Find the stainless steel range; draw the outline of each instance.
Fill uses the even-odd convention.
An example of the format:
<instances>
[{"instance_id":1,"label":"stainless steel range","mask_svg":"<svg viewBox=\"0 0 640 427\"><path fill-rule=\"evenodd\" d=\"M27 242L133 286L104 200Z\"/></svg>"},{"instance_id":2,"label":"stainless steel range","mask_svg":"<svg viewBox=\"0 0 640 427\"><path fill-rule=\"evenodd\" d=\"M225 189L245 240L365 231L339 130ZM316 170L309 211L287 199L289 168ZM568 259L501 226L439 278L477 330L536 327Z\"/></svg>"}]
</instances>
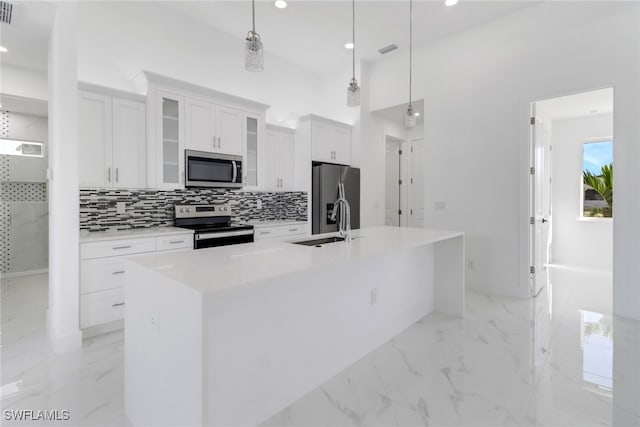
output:
<instances>
[{"instance_id":1,"label":"stainless steel range","mask_svg":"<svg viewBox=\"0 0 640 427\"><path fill-rule=\"evenodd\" d=\"M254 240L254 227L251 225L232 225L232 214L230 205L226 204L216 204L212 205L175 205L175 226L194 230L194 249L198 249L219 246L253 242Z\"/></svg>"}]
</instances>

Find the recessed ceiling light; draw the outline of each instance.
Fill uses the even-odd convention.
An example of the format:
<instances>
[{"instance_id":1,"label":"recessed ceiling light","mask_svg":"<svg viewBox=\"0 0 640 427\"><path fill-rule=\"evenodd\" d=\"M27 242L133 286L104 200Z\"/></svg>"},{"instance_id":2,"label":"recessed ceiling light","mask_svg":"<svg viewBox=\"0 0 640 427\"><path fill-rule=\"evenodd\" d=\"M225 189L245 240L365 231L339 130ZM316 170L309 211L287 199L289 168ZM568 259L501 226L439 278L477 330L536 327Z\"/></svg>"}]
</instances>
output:
<instances>
[{"instance_id":1,"label":"recessed ceiling light","mask_svg":"<svg viewBox=\"0 0 640 427\"><path fill-rule=\"evenodd\" d=\"M347 43L343 46L347 49L349 49L349 50L354 48L354 44L350 42L348 43Z\"/></svg>"},{"instance_id":2,"label":"recessed ceiling light","mask_svg":"<svg viewBox=\"0 0 640 427\"><path fill-rule=\"evenodd\" d=\"M445 0L445 5L448 6L452 6L458 3L458 0Z\"/></svg>"},{"instance_id":3,"label":"recessed ceiling light","mask_svg":"<svg viewBox=\"0 0 640 427\"><path fill-rule=\"evenodd\" d=\"M419 117L420 115L420 113L419 112L415 112L414 115L414 116Z\"/></svg>"},{"instance_id":4,"label":"recessed ceiling light","mask_svg":"<svg viewBox=\"0 0 640 427\"><path fill-rule=\"evenodd\" d=\"M6 47L2 46L0 46L0 53L8 52L8 49Z\"/></svg>"},{"instance_id":5,"label":"recessed ceiling light","mask_svg":"<svg viewBox=\"0 0 640 427\"><path fill-rule=\"evenodd\" d=\"M283 9L287 7L287 2L284 0L276 0L274 3L274 5L278 8Z\"/></svg>"}]
</instances>

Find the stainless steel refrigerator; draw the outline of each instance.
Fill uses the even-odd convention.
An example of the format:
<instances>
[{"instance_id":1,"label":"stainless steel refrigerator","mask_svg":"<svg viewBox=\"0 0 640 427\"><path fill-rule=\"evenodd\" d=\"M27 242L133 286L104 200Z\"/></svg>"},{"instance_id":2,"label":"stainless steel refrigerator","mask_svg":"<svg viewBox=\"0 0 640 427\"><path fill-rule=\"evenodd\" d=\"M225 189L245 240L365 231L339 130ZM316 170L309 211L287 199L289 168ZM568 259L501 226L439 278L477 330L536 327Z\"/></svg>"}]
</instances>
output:
<instances>
[{"instance_id":1,"label":"stainless steel refrigerator","mask_svg":"<svg viewBox=\"0 0 640 427\"><path fill-rule=\"evenodd\" d=\"M320 164L312 166L312 234L318 234L338 231L337 219L332 221L330 217L334 208L334 204L338 197L338 183L343 182L345 189L345 196L350 206L351 229L356 229L360 228L360 169L350 167L331 164Z\"/></svg>"}]
</instances>

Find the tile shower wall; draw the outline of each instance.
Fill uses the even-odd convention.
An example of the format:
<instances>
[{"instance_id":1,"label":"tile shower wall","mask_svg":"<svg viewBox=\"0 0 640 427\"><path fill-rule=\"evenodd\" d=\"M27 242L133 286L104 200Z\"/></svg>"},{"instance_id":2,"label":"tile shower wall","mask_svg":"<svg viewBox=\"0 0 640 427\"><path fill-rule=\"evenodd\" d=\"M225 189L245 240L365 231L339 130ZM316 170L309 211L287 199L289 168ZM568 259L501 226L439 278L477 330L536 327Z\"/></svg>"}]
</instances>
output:
<instances>
[{"instance_id":1,"label":"tile shower wall","mask_svg":"<svg viewBox=\"0 0 640 427\"><path fill-rule=\"evenodd\" d=\"M239 223L251 221L292 220L307 221L307 192L250 192L219 189L189 189L172 191L138 190L80 189L80 229L91 231L121 230L162 226L172 226L174 219L174 206L181 204L196 204L229 203L232 207L233 221ZM117 202L123 202L127 205L124 214L117 214ZM262 200L262 209L257 208L257 200Z\"/></svg>"},{"instance_id":2,"label":"tile shower wall","mask_svg":"<svg viewBox=\"0 0 640 427\"><path fill-rule=\"evenodd\" d=\"M31 158L18 156L0 155L0 273L15 273L36 270L46 269L48 264L48 216L47 185L45 181L46 158ZM47 118L1 110L0 115L0 137L39 141L46 142L47 126Z\"/></svg>"}]
</instances>

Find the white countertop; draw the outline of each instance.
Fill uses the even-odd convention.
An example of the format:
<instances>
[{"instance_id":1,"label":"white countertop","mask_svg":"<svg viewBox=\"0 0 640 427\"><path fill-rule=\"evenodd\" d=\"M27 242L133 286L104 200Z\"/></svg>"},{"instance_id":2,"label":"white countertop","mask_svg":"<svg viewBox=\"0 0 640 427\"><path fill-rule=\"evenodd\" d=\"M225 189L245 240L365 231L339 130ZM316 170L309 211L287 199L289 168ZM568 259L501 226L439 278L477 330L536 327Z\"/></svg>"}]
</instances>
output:
<instances>
[{"instance_id":1,"label":"white countertop","mask_svg":"<svg viewBox=\"0 0 640 427\"><path fill-rule=\"evenodd\" d=\"M184 234L193 234L194 231L188 229L168 226L170 227L158 227L134 229L114 231L94 232L89 232L85 230L80 232L80 243L126 239L136 238L155 237Z\"/></svg>"},{"instance_id":2,"label":"white countertop","mask_svg":"<svg viewBox=\"0 0 640 427\"><path fill-rule=\"evenodd\" d=\"M392 227L373 227L353 231L352 236L356 238L349 244L342 242L325 244L321 247L298 245L285 241L267 240L244 244L203 249L181 253L163 254L159 253L135 258L130 261L205 293L211 293L223 291L239 286L297 272L317 270L366 257L375 256L433 243L465 235L456 231ZM298 241L336 235L332 233L325 235L317 235L291 240Z\"/></svg>"},{"instance_id":3,"label":"white countertop","mask_svg":"<svg viewBox=\"0 0 640 427\"><path fill-rule=\"evenodd\" d=\"M285 220L272 220L268 221L249 221L248 224L252 225L256 228L271 227L276 226L299 225L305 225L309 223L307 221Z\"/></svg>"}]
</instances>

